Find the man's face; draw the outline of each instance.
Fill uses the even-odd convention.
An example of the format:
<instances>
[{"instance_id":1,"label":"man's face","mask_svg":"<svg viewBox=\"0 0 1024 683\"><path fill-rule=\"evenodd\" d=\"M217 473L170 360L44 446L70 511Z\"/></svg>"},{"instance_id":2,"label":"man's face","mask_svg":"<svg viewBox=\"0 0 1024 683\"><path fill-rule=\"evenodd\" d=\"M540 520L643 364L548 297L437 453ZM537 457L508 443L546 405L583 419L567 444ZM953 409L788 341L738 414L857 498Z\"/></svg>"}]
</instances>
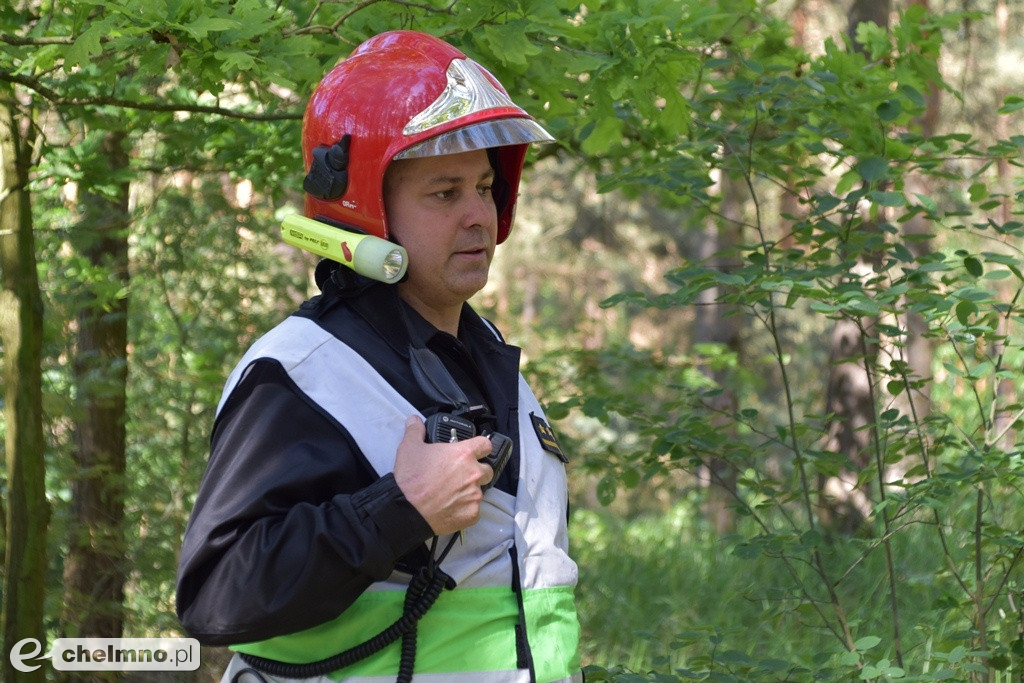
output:
<instances>
[{"instance_id":1,"label":"man's face","mask_svg":"<svg viewBox=\"0 0 1024 683\"><path fill-rule=\"evenodd\" d=\"M423 315L420 304L428 309L448 314L460 311L462 304L486 284L497 237L497 210L490 192L494 174L485 149L457 154L393 161L385 176L384 197L389 229L392 235L409 253L408 279L398 287L400 294Z\"/></svg>"}]
</instances>

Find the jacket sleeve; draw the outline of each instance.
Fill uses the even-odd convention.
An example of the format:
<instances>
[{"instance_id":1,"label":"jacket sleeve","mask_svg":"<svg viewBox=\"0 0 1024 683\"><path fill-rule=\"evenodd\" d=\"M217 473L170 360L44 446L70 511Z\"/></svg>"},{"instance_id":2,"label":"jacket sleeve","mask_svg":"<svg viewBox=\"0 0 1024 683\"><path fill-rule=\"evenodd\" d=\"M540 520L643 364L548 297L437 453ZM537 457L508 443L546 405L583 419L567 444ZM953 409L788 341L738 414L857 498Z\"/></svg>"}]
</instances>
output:
<instances>
[{"instance_id":1,"label":"jacket sleeve","mask_svg":"<svg viewBox=\"0 0 1024 683\"><path fill-rule=\"evenodd\" d=\"M372 582L386 578L402 557L419 550L432 533L428 524L406 499L390 474L378 478L348 433L301 393L276 361L260 360L251 366L222 409L214 428L209 461L183 541L177 583L177 612L183 627L203 644L218 645L252 642L305 629L338 617Z\"/></svg>"}]
</instances>

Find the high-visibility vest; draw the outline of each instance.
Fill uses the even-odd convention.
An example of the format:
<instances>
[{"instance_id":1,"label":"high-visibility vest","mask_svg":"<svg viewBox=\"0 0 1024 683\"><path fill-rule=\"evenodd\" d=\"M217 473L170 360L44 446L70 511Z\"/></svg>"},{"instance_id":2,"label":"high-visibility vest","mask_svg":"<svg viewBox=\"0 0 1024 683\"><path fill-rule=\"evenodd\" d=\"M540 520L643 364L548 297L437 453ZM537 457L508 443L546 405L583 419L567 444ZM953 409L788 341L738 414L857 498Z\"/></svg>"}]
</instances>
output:
<instances>
[{"instance_id":1,"label":"high-visibility vest","mask_svg":"<svg viewBox=\"0 0 1024 683\"><path fill-rule=\"evenodd\" d=\"M554 681L575 679L579 669L579 627L573 594L578 568L567 552L567 495L564 462L543 449L532 416L545 420L541 406L520 374L518 391L519 461L518 488L516 497L493 487L485 491L479 522L465 530L464 543L457 542L440 567L458 583L454 590L445 590L419 623L415 681ZM405 433L405 419L419 412L351 348L309 319L292 316L255 343L229 377L219 410L252 361L263 358L277 359L300 390L343 425L380 476L393 471L396 450ZM396 572L386 580L373 584L337 618L308 630L232 647L236 651L290 663L316 662L358 645L391 625L401 616L408 575ZM336 681L392 681L398 669L401 643L397 643L328 677ZM448 537L441 538L439 547L446 546Z\"/></svg>"}]
</instances>

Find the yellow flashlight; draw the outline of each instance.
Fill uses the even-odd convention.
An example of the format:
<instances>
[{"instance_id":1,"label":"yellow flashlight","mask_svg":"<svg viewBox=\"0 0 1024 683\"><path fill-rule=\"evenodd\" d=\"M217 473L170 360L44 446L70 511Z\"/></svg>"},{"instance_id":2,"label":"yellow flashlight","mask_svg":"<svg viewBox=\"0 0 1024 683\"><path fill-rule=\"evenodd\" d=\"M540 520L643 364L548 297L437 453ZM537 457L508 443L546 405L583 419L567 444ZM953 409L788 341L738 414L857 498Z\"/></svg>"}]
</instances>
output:
<instances>
[{"instance_id":1,"label":"yellow flashlight","mask_svg":"<svg viewBox=\"0 0 1024 683\"><path fill-rule=\"evenodd\" d=\"M316 254L336 261L369 278L391 284L400 281L405 274L408 264L408 255L403 247L378 237L349 231L297 214L290 214L284 218L281 230L285 242Z\"/></svg>"}]
</instances>

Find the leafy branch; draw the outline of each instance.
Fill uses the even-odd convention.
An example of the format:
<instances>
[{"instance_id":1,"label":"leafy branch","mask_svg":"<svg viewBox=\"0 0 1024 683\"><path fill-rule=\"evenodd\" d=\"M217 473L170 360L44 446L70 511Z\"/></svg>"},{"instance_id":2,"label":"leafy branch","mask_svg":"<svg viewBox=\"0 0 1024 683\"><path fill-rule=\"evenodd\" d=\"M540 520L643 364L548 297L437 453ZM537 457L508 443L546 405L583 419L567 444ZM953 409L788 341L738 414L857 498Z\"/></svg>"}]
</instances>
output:
<instances>
[{"instance_id":1,"label":"leafy branch","mask_svg":"<svg viewBox=\"0 0 1024 683\"><path fill-rule=\"evenodd\" d=\"M42 97L56 107L107 107L156 112L179 112L212 115L244 120L268 121L302 120L302 113L298 112L265 113L244 111L216 106L177 102L149 102L110 97L66 97L39 80L28 76L0 70L0 80L25 87Z\"/></svg>"}]
</instances>

